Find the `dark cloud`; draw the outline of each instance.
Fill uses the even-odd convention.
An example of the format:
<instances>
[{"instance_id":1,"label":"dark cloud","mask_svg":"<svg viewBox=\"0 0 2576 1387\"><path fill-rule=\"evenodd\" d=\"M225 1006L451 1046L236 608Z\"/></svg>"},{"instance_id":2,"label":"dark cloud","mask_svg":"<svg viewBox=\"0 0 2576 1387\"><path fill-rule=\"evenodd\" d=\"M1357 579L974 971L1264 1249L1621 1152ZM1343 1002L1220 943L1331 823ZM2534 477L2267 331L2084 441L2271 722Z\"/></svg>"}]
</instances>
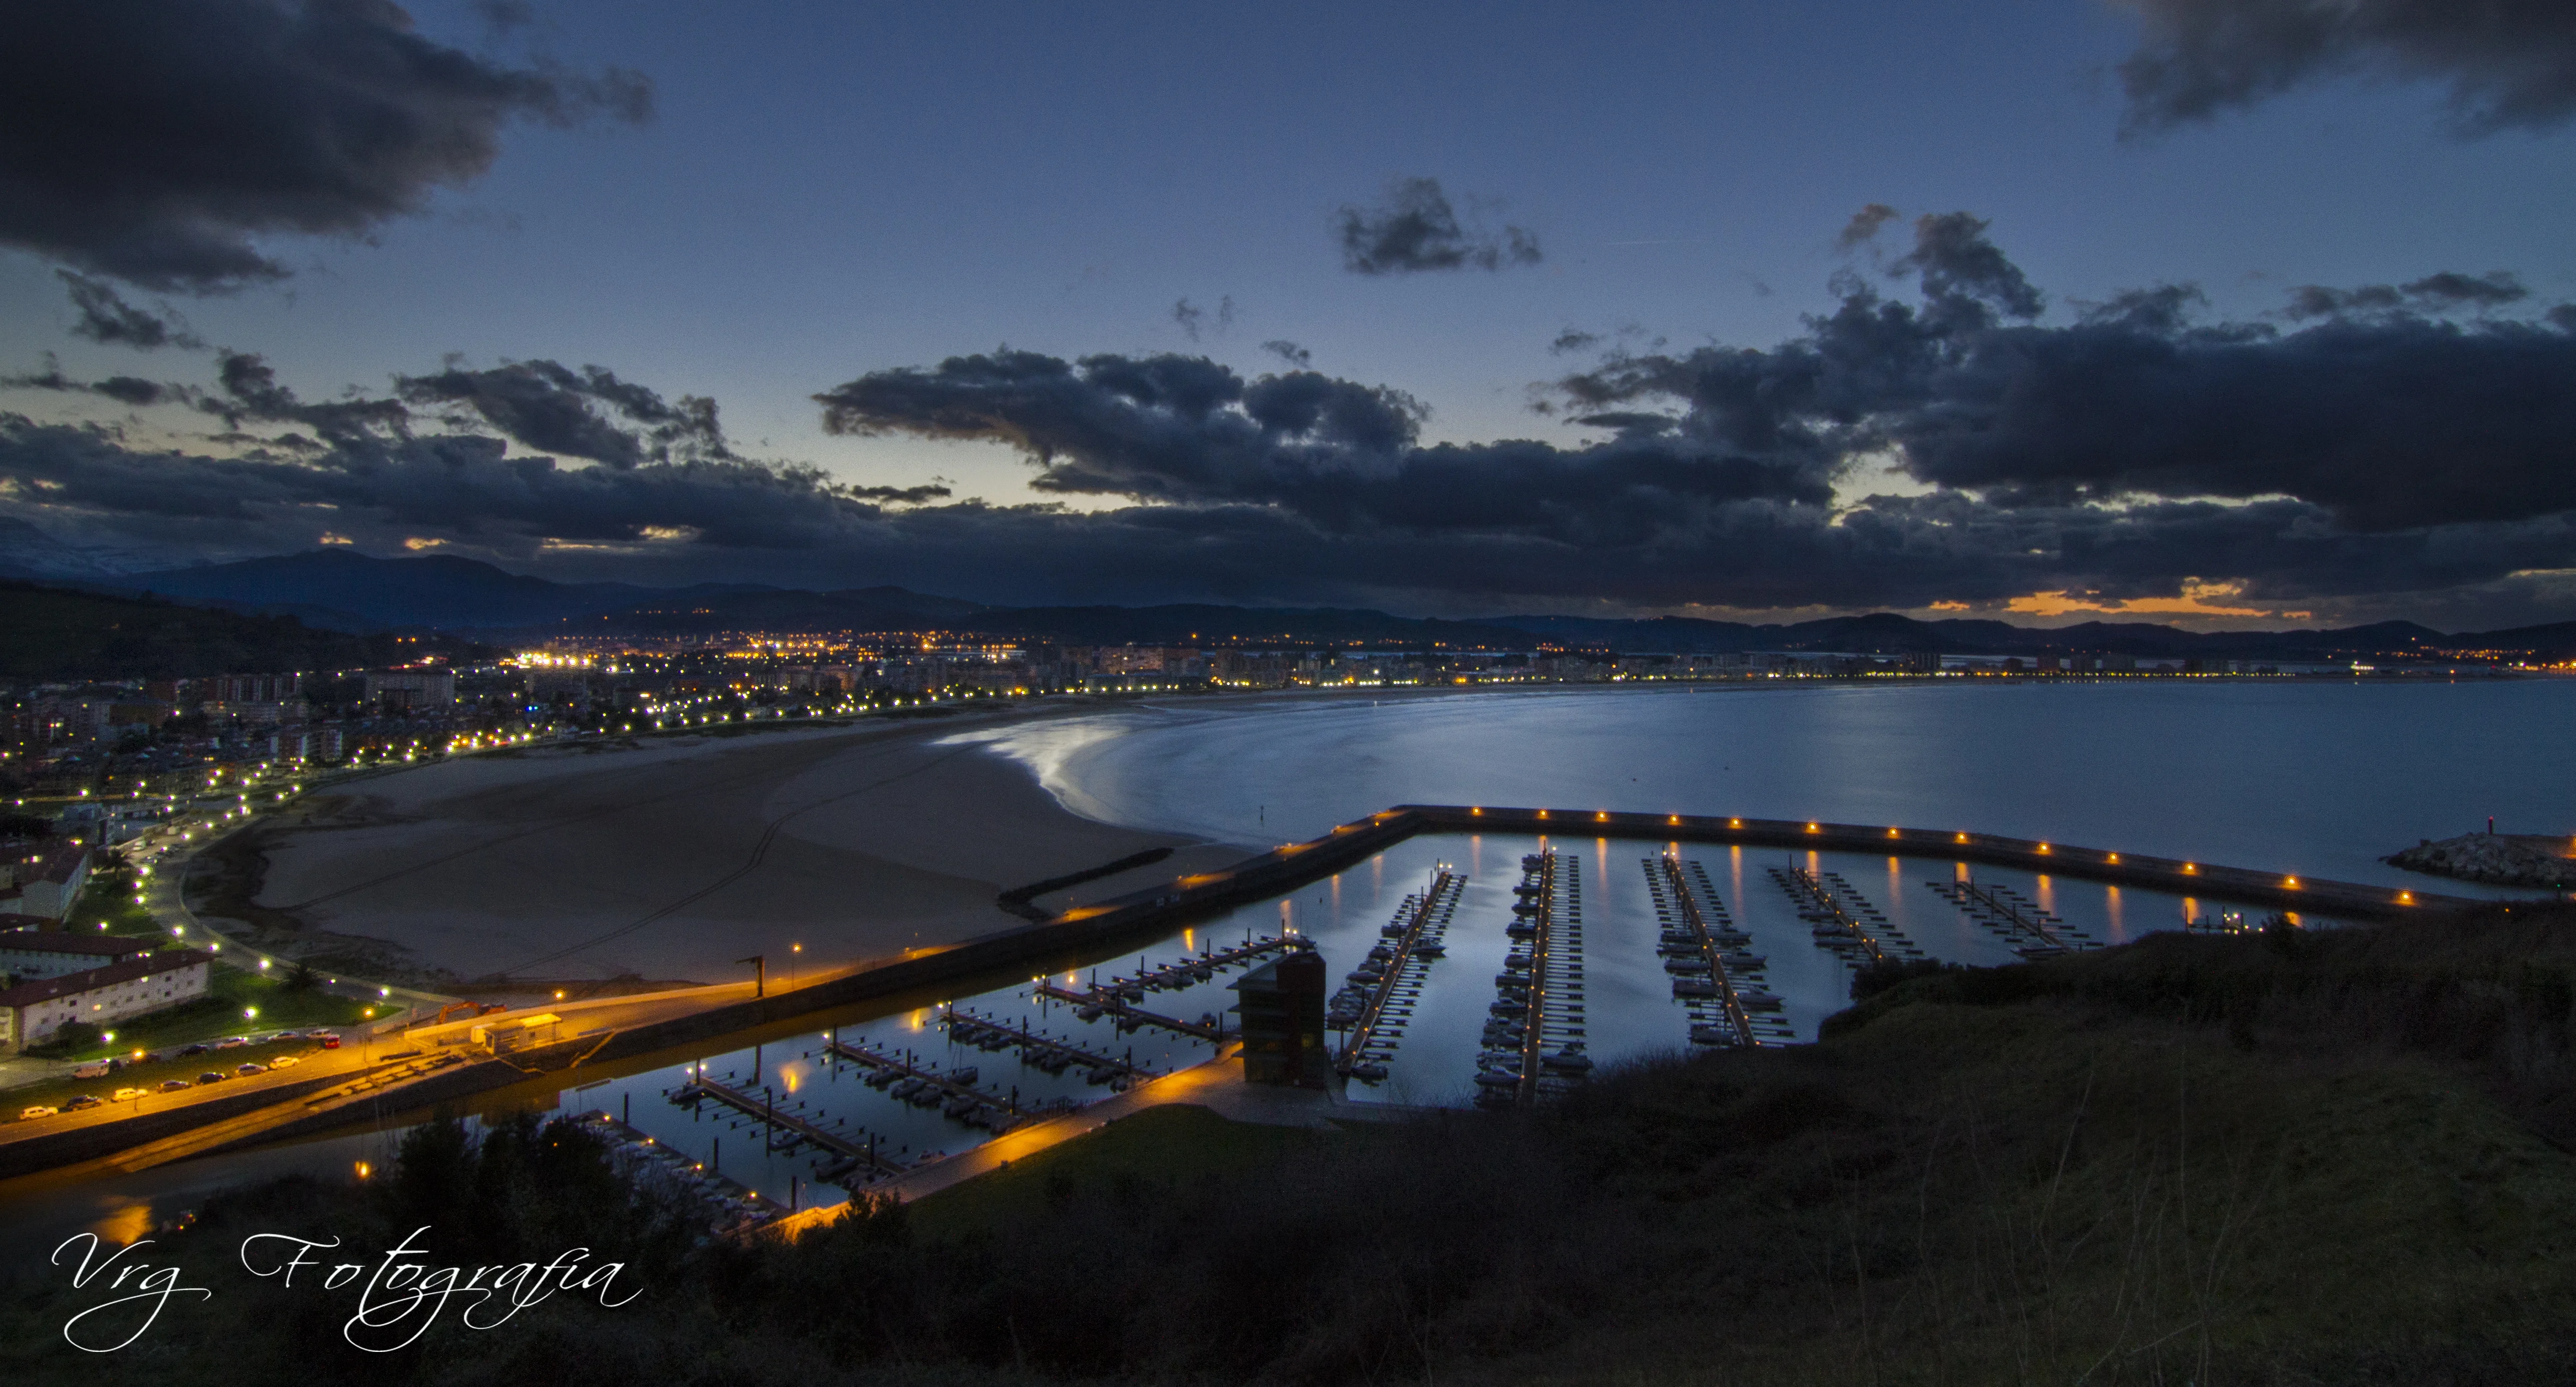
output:
<instances>
[{"instance_id":1,"label":"dark cloud","mask_svg":"<svg viewBox=\"0 0 2576 1387\"><path fill-rule=\"evenodd\" d=\"M13 5L0 68L0 242L145 287L205 291L286 274L255 242L273 233L354 236L422 208L434 189L469 183L497 157L502 130L518 119L565 126L597 115L638 122L650 116L651 86L641 75L613 68L588 76L542 62L514 68L441 45L413 32L408 15L385 0L85 0L81 3Z\"/></svg>"},{"instance_id":2,"label":"dark cloud","mask_svg":"<svg viewBox=\"0 0 2576 1387\"><path fill-rule=\"evenodd\" d=\"M2519 291L2511 276L2435 276L2397 290L2332 291L2335 317L2288 335L2262 324L2193 325L2194 291L2177 285L2125 295L2059 328L2008 322L2037 310L2037 295L1969 217L1923 218L1906 264L1920 277L1921 306L1884 301L1857 285L1803 337L1766 350L1723 348L1623 358L1562 383L1569 400L1592 409L1668 400L1687 407L1686 432L1775 464L1824 470L1868 450L1891 450L1916 479L2021 505L2124 504L2136 498L2295 498L2341 529L2387 532L2439 524L2517 521L2576 508L2576 340L2565 324L2502 320L2462 325L2403 311L2406 301L2452 304ZM2385 311L2350 317L2354 305Z\"/></svg>"},{"instance_id":3,"label":"dark cloud","mask_svg":"<svg viewBox=\"0 0 2576 1387\"><path fill-rule=\"evenodd\" d=\"M323 530L383 550L416 538L550 572L690 581L719 576L840 586L890 582L996 600L1342 602L1457 612L1544 603L1670 608L1908 607L2067 592L2101 603L2208 593L2231 605L2385 615L2510 603L2517 620L2564 614L2538 577L2576 567L2576 311L2520 309L2511 278L2432 275L2393 290L2396 306L2294 324L2211 322L2191 285L2140 288L2043 324L2037 292L1970 217L1916 220L1903 297L1846 273L1836 307L1770 347L1621 348L1550 389L1566 416L1604 441L1425 443L1426 410L1403 392L1301 369L1251 377L1192 354L1055 356L1005 350L862 375L817 397L829 432L997 442L1027 456L1034 488L1087 506L954 504L945 485L849 487L816 472L716 456L713 419L605 371L537 361L402 379L400 399L306 403L253 356L226 353L213 388L160 387L243 424L206 450L137 447L118 430L0 418L0 514L105 547L222 557L303 547ZM596 466L511 454L503 438L579 444ZM1892 465L1929 489L1916 495L1855 495L1873 469ZM114 395L50 370L18 385ZM411 409L434 409L463 434L418 431ZM2456 322L2421 310L2435 304L2476 309Z\"/></svg>"},{"instance_id":4,"label":"dark cloud","mask_svg":"<svg viewBox=\"0 0 2576 1387\"><path fill-rule=\"evenodd\" d=\"M649 388L623 381L602 367L588 366L577 372L554 361L539 359L477 371L455 366L434 374L399 378L396 388L401 399L413 405L446 407L453 418L468 414L528 448L594 460L620 469L652 461L731 458L712 399L687 395L670 402Z\"/></svg>"},{"instance_id":5,"label":"dark cloud","mask_svg":"<svg viewBox=\"0 0 2576 1387\"><path fill-rule=\"evenodd\" d=\"M0 378L0 389L29 389L65 393L91 394L136 406L149 405L186 397L185 389L129 376L114 376L95 382L76 381L68 377L52 354L47 354L45 370L38 373Z\"/></svg>"},{"instance_id":6,"label":"dark cloud","mask_svg":"<svg viewBox=\"0 0 2576 1387\"><path fill-rule=\"evenodd\" d=\"M1346 205L1336 214L1335 225L1347 269L1368 275L1479 268L1492 272L1510 265L1534 265L1544 258L1534 235L1517 226L1506 226L1499 235L1464 227L1435 178L1407 178L1392 182L1381 205L1367 209Z\"/></svg>"},{"instance_id":7,"label":"dark cloud","mask_svg":"<svg viewBox=\"0 0 2576 1387\"><path fill-rule=\"evenodd\" d=\"M2158 0L2124 0L2144 21L2141 47L2120 66L2131 130L2149 130L2210 119L2224 111L2246 108L2310 82L2349 75L2447 83L2454 127L2471 136L2509 128L2546 129L2576 115L2576 9L2560 0Z\"/></svg>"},{"instance_id":8,"label":"dark cloud","mask_svg":"<svg viewBox=\"0 0 2576 1387\"><path fill-rule=\"evenodd\" d=\"M1311 366L1313 353L1295 342L1284 339L1274 339L1261 344L1264 350L1278 357L1290 366L1302 369Z\"/></svg>"},{"instance_id":9,"label":"dark cloud","mask_svg":"<svg viewBox=\"0 0 2576 1387\"><path fill-rule=\"evenodd\" d=\"M124 345L147 351L167 344L199 349L204 343L168 319L126 303L107 282L66 270L56 270L81 318L71 330L78 335L103 344Z\"/></svg>"},{"instance_id":10,"label":"dark cloud","mask_svg":"<svg viewBox=\"0 0 2576 1387\"><path fill-rule=\"evenodd\" d=\"M938 484L925 484L910 487L874 486L852 487L844 489L842 494L859 500L908 505L921 505L933 500L948 498L954 494L951 487Z\"/></svg>"},{"instance_id":11,"label":"dark cloud","mask_svg":"<svg viewBox=\"0 0 2576 1387\"><path fill-rule=\"evenodd\" d=\"M2284 315L2295 320L2355 314L2388 313L2410 308L2429 313L2495 308L2527 299L2530 291L2512 273L2498 271L2481 277L2443 271L2403 286L2369 285L2348 289L2311 285L2293 288Z\"/></svg>"},{"instance_id":12,"label":"dark cloud","mask_svg":"<svg viewBox=\"0 0 2576 1387\"><path fill-rule=\"evenodd\" d=\"M1210 315L1184 297L1176 302L1170 315L1191 341L1200 341L1202 328ZM1231 330L1235 317L1235 305L1230 296L1223 296L1214 314L1213 331L1222 336Z\"/></svg>"},{"instance_id":13,"label":"dark cloud","mask_svg":"<svg viewBox=\"0 0 2576 1387\"><path fill-rule=\"evenodd\" d=\"M1559 332L1550 344L1549 349L1552 354L1563 354L1587 350L1599 344L1602 340L1601 334L1568 327Z\"/></svg>"},{"instance_id":14,"label":"dark cloud","mask_svg":"<svg viewBox=\"0 0 2576 1387\"><path fill-rule=\"evenodd\" d=\"M1804 469L1727 455L1688 440L1633 437L1574 451L1536 442L1420 446L1415 435L1426 410L1400 392L1298 371L1246 381L1206 358L1094 356L1072 363L1028 352L943 361L936 369L879 371L819 396L831 432L978 439L1017 447L1039 465L1030 485L1044 492L1120 496L1172 506L1261 505L1338 533L1475 531L1580 546L1642 543L1678 517L1746 498L1819 505L1830 497L1828 483Z\"/></svg>"},{"instance_id":15,"label":"dark cloud","mask_svg":"<svg viewBox=\"0 0 2576 1387\"><path fill-rule=\"evenodd\" d=\"M119 533L239 553L308 547L323 530L392 547L408 536L428 535L484 544L496 552L531 555L552 544L633 545L684 535L711 546L786 551L823 542L846 524L878 513L809 472L744 462L655 463L632 468L562 467L549 457L507 457L501 439L462 435L349 438L323 450L254 448L230 457L133 448L105 429L36 424L22 416L0 414L0 495L33 500L40 517L61 525L108 522Z\"/></svg>"},{"instance_id":16,"label":"dark cloud","mask_svg":"<svg viewBox=\"0 0 2576 1387\"><path fill-rule=\"evenodd\" d=\"M1853 216L1837 236L1836 244L1839 249L1850 250L1872 241L1887 224L1900 219L1902 214L1895 208L1882 203L1869 203Z\"/></svg>"},{"instance_id":17,"label":"dark cloud","mask_svg":"<svg viewBox=\"0 0 2576 1387\"><path fill-rule=\"evenodd\" d=\"M2045 308L2045 299L1985 235L1990 223L1963 212L1918 217L1913 249L1891 265L1893 274L1915 273L1934 315L1969 326L1981 324L1989 310L2018 319L2036 318Z\"/></svg>"},{"instance_id":18,"label":"dark cloud","mask_svg":"<svg viewBox=\"0 0 2576 1387\"><path fill-rule=\"evenodd\" d=\"M399 400L353 398L308 404L277 380L274 370L259 355L225 350L217 354L219 393L190 392L190 399L201 410L221 417L236 430L246 421L303 424L334 444L408 435L411 414Z\"/></svg>"}]
</instances>

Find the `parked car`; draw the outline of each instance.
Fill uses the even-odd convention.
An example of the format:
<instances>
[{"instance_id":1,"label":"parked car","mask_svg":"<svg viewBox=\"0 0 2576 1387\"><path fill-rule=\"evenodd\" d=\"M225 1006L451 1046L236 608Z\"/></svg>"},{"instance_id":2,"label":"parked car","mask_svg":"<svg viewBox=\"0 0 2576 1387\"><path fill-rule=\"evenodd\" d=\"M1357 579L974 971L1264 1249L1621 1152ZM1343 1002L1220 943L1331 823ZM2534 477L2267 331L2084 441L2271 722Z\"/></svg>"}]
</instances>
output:
<instances>
[{"instance_id":1,"label":"parked car","mask_svg":"<svg viewBox=\"0 0 2576 1387\"><path fill-rule=\"evenodd\" d=\"M93 1095L83 1094L67 1099L61 1106L64 1112L79 1111L103 1105L103 1101Z\"/></svg>"},{"instance_id":2,"label":"parked car","mask_svg":"<svg viewBox=\"0 0 2576 1387\"><path fill-rule=\"evenodd\" d=\"M270 1035L266 1038L271 1041L283 1041L301 1039L302 1037L299 1032L292 1030L281 1030Z\"/></svg>"},{"instance_id":3,"label":"parked car","mask_svg":"<svg viewBox=\"0 0 2576 1387\"><path fill-rule=\"evenodd\" d=\"M189 1080L174 1078L163 1082L158 1086L163 1093L184 1091L192 1087Z\"/></svg>"},{"instance_id":4,"label":"parked car","mask_svg":"<svg viewBox=\"0 0 2576 1387\"><path fill-rule=\"evenodd\" d=\"M83 1079L104 1078L113 1071L110 1063L104 1060L80 1064L72 1070L73 1077Z\"/></svg>"},{"instance_id":5,"label":"parked car","mask_svg":"<svg viewBox=\"0 0 2576 1387\"><path fill-rule=\"evenodd\" d=\"M235 1073L245 1076L267 1072L270 1066L256 1062L245 1062L237 1066Z\"/></svg>"},{"instance_id":6,"label":"parked car","mask_svg":"<svg viewBox=\"0 0 2576 1387\"><path fill-rule=\"evenodd\" d=\"M144 1052L132 1062L140 1064L158 1063L164 1061L167 1057L161 1052Z\"/></svg>"},{"instance_id":7,"label":"parked car","mask_svg":"<svg viewBox=\"0 0 2576 1387\"><path fill-rule=\"evenodd\" d=\"M179 1057L192 1057L208 1053L214 1048L210 1044L196 1043L183 1047L178 1053Z\"/></svg>"},{"instance_id":8,"label":"parked car","mask_svg":"<svg viewBox=\"0 0 2576 1387\"><path fill-rule=\"evenodd\" d=\"M219 1049L243 1047L251 1043L248 1036L227 1036L214 1043L214 1048Z\"/></svg>"},{"instance_id":9,"label":"parked car","mask_svg":"<svg viewBox=\"0 0 2576 1387\"><path fill-rule=\"evenodd\" d=\"M131 1086L119 1088L113 1092L110 1102L125 1102L139 1099L145 1095L145 1090Z\"/></svg>"},{"instance_id":10,"label":"parked car","mask_svg":"<svg viewBox=\"0 0 2576 1387\"><path fill-rule=\"evenodd\" d=\"M290 1067L298 1063L298 1057L291 1054L279 1054L272 1057L268 1064L271 1069L280 1069Z\"/></svg>"},{"instance_id":11,"label":"parked car","mask_svg":"<svg viewBox=\"0 0 2576 1387\"><path fill-rule=\"evenodd\" d=\"M195 1082L199 1085L217 1083L230 1077L220 1071L207 1071L199 1075Z\"/></svg>"},{"instance_id":12,"label":"parked car","mask_svg":"<svg viewBox=\"0 0 2576 1387\"><path fill-rule=\"evenodd\" d=\"M336 1032L320 1032L319 1036L320 1048L327 1050L335 1050L341 1047L342 1039Z\"/></svg>"},{"instance_id":13,"label":"parked car","mask_svg":"<svg viewBox=\"0 0 2576 1387\"><path fill-rule=\"evenodd\" d=\"M31 1120L56 1115L58 1111L56 1107L44 1105L32 1105L22 1109L19 1115L20 1120Z\"/></svg>"}]
</instances>

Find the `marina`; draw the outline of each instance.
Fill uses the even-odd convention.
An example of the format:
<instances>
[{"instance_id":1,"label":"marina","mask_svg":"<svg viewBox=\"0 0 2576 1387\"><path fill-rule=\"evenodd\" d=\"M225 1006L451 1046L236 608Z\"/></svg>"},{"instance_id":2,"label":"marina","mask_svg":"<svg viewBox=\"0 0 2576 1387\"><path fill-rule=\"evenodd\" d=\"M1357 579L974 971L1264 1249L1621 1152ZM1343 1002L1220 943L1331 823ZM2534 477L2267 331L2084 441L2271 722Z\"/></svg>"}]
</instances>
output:
<instances>
[{"instance_id":1,"label":"marina","mask_svg":"<svg viewBox=\"0 0 2576 1387\"><path fill-rule=\"evenodd\" d=\"M1308 947L1353 976L1332 1004L1330 1057L1348 1102L1410 1108L1536 1105L1601 1066L1678 1048L1797 1044L1848 1002L1853 968L1886 959L2003 965L2200 921L2260 918L2258 893L2201 892L2258 874L2188 863L2188 892L1984 860L1932 835L1670 816L1467 809L1391 809L1244 865L1070 911L1058 921L828 977L670 1028L635 1027L580 1039L549 1067L543 1047L511 1053L514 1095L534 1069L602 1072L578 1087L586 1100L658 1097L696 1083L696 1102L634 1104L636 1129L713 1171L719 1148L701 1109L763 1136L721 1154L744 1189L783 1190L812 1206L991 1139L995 1134L1208 1061L1229 1038L1227 974ZM1098 936L1133 965L1088 964L1006 982L1010 957ZM820 1046L713 1048L765 1018L796 1019ZM2302 879L2303 924L2335 924L2318 902L2371 899L2373 888ZM689 1059L634 1071L620 1055L673 1042L660 1036L701 1037ZM2078 851L2039 843L2025 856L2054 869ZM944 975L970 984L932 1003L917 1000ZM1640 861L1638 872L1610 870L1620 855ZM2406 907L2444 900L2397 891Z\"/></svg>"}]
</instances>

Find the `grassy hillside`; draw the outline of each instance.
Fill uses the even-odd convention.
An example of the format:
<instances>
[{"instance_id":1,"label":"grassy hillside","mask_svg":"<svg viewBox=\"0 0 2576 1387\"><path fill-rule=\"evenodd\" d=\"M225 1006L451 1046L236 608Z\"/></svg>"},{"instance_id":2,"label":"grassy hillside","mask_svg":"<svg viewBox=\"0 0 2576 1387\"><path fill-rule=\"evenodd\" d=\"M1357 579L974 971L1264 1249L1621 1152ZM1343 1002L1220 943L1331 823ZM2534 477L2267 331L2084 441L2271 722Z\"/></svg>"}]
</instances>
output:
<instances>
[{"instance_id":1,"label":"grassy hillside","mask_svg":"<svg viewBox=\"0 0 2576 1387\"><path fill-rule=\"evenodd\" d=\"M391 1230L433 1223L458 1257L580 1229L599 1246L655 1245L618 1191L514 1175L525 1142L471 1171L443 1152L364 1195L295 1183L224 1200L179 1245L219 1304L171 1306L157 1357L81 1358L45 1333L69 1303L60 1287L22 1293L0 1317L0 1369L28 1381L233 1381L307 1375L427 1382L543 1380L571 1369L605 1379L762 1384L868 1382L1990 1383L2468 1383L2567 1380L2576 1357L2576 1167L2567 1139L2576 908L2525 908L2310 937L2160 938L2124 950L1908 982L1843 1015L1815 1047L1679 1057L1602 1076L1563 1107L1528 1119L1472 1114L1351 1136L1235 1129L1202 1113L1134 1119L917 1208L850 1220L792 1246L669 1251L648 1264L650 1313L551 1303L499 1332L433 1331L418 1353L364 1357L337 1340L346 1301L277 1292L225 1268L241 1232L328 1226L366 1248Z\"/></svg>"},{"instance_id":2,"label":"grassy hillside","mask_svg":"<svg viewBox=\"0 0 2576 1387\"><path fill-rule=\"evenodd\" d=\"M427 642L406 643L391 635L359 636L312 629L291 618L250 616L147 599L114 597L20 583L0 583L0 678L43 681L190 677L229 672L277 672L344 669L407 660L436 647Z\"/></svg>"}]
</instances>

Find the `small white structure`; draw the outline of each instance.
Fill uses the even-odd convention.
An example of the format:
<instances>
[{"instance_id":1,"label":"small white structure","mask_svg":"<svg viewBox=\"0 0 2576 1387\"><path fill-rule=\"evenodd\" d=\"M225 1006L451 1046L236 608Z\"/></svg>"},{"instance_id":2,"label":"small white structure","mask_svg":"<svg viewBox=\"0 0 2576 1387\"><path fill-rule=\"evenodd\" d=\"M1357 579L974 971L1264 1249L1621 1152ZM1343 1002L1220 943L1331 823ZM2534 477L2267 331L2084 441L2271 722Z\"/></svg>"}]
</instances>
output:
<instances>
[{"instance_id":1,"label":"small white structure","mask_svg":"<svg viewBox=\"0 0 2576 1387\"><path fill-rule=\"evenodd\" d=\"M0 1054L14 1054L51 1039L65 1025L76 1021L100 1026L175 1006L208 994L212 954L192 949L169 949L137 959L22 984L0 991Z\"/></svg>"}]
</instances>

